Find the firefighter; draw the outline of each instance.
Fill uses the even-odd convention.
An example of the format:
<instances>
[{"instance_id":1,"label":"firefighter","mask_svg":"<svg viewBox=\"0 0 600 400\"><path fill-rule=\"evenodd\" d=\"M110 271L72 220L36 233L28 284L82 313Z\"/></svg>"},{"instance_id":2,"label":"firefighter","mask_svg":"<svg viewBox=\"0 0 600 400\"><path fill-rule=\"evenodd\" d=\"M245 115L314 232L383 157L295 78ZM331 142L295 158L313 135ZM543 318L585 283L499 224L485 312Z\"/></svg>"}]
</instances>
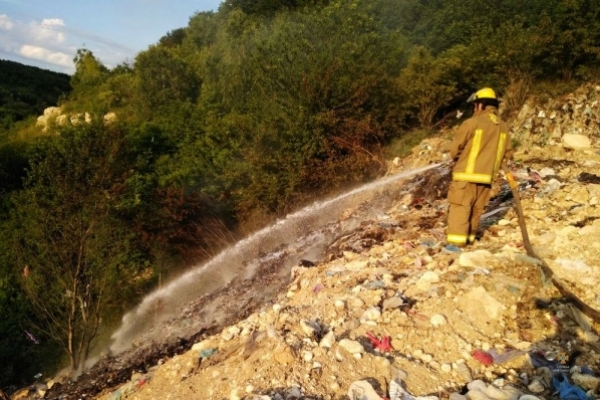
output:
<instances>
[{"instance_id":1,"label":"firefighter","mask_svg":"<svg viewBox=\"0 0 600 400\"><path fill-rule=\"evenodd\" d=\"M501 120L498 114L498 99L494 90L490 88L483 88L470 96L467 102L474 104L474 115L459 127L450 148L450 155L455 163L453 169L452 180L448 193L449 207L447 229L447 243L462 247L475 241L480 218L490 198L492 183L504 161L513 159L513 150L507 124Z\"/></svg>"}]
</instances>

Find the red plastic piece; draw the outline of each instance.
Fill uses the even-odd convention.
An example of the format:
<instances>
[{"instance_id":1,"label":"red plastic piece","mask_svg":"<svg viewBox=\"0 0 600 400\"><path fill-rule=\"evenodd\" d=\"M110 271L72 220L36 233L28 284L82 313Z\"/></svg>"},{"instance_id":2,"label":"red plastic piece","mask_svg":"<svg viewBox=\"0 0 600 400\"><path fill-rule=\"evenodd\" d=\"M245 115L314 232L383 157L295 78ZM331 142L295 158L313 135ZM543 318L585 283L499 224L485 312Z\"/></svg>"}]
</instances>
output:
<instances>
[{"instance_id":1,"label":"red plastic piece","mask_svg":"<svg viewBox=\"0 0 600 400\"><path fill-rule=\"evenodd\" d=\"M494 363L494 359L492 355L484 351L480 350L474 350L472 355L474 356L472 357L486 366L490 366Z\"/></svg>"},{"instance_id":2,"label":"red plastic piece","mask_svg":"<svg viewBox=\"0 0 600 400\"><path fill-rule=\"evenodd\" d=\"M375 349L379 350L381 352L388 352L394 349L392 347L391 344L391 337L389 336L384 336L380 338L376 336L370 332L366 332L367 337L370 339Z\"/></svg>"}]
</instances>

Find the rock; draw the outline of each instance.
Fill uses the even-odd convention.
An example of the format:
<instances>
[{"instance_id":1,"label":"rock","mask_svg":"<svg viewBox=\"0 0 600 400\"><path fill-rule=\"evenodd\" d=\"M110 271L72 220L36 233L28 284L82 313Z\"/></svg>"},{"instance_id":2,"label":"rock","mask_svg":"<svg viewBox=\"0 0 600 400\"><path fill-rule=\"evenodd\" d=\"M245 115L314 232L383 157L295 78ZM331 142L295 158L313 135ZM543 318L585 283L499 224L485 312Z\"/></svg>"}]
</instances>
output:
<instances>
[{"instance_id":1,"label":"rock","mask_svg":"<svg viewBox=\"0 0 600 400\"><path fill-rule=\"evenodd\" d=\"M460 394L460 393L454 392L456 393L451 393L449 397L449 400L467 400L466 396Z\"/></svg>"},{"instance_id":2,"label":"rock","mask_svg":"<svg viewBox=\"0 0 600 400\"><path fill-rule=\"evenodd\" d=\"M487 292L483 287L479 286L472 289L466 294L458 298L458 305L461 310L468 321L481 331L492 335L497 332L497 322L502 315L504 306Z\"/></svg>"},{"instance_id":3,"label":"rock","mask_svg":"<svg viewBox=\"0 0 600 400\"><path fill-rule=\"evenodd\" d=\"M544 178L550 176L556 176L556 174L555 170L551 168L546 167L544 168L543 168L538 172L541 177Z\"/></svg>"},{"instance_id":4,"label":"rock","mask_svg":"<svg viewBox=\"0 0 600 400\"><path fill-rule=\"evenodd\" d=\"M359 298L355 297L353 297L348 300L348 303L350 307L350 308L355 309L364 307L365 305L364 301Z\"/></svg>"},{"instance_id":5,"label":"rock","mask_svg":"<svg viewBox=\"0 0 600 400\"><path fill-rule=\"evenodd\" d=\"M305 351L303 354L303 358L305 362L308 362L312 361L313 357L314 357L313 353L309 351Z\"/></svg>"},{"instance_id":6,"label":"rock","mask_svg":"<svg viewBox=\"0 0 600 400\"><path fill-rule=\"evenodd\" d=\"M533 393L538 394L544 392L545 388L543 384L538 380L534 380L526 387Z\"/></svg>"},{"instance_id":7,"label":"rock","mask_svg":"<svg viewBox=\"0 0 600 400\"><path fill-rule=\"evenodd\" d=\"M438 327L446 324L448 322L447 321L444 315L440 314L435 314L431 317L430 321L431 325L435 327Z\"/></svg>"},{"instance_id":8,"label":"rock","mask_svg":"<svg viewBox=\"0 0 600 400\"><path fill-rule=\"evenodd\" d=\"M381 316L381 312L379 308L377 307L370 307L364 312L360 318L360 322L362 323L366 323L379 320Z\"/></svg>"},{"instance_id":9,"label":"rock","mask_svg":"<svg viewBox=\"0 0 600 400\"><path fill-rule=\"evenodd\" d=\"M518 400L522 394L522 392L516 388L512 386L507 385L501 388L503 393L504 391L506 400Z\"/></svg>"},{"instance_id":10,"label":"rock","mask_svg":"<svg viewBox=\"0 0 600 400\"><path fill-rule=\"evenodd\" d=\"M302 397L302 393L301 388L297 386L293 386L292 388L288 389L288 390L286 394L286 400L297 399L301 399Z\"/></svg>"},{"instance_id":11,"label":"rock","mask_svg":"<svg viewBox=\"0 0 600 400\"><path fill-rule=\"evenodd\" d=\"M473 378L470 369L466 363L462 362L456 364L456 370L459 375L463 380L467 382L471 382Z\"/></svg>"},{"instance_id":12,"label":"rock","mask_svg":"<svg viewBox=\"0 0 600 400\"><path fill-rule=\"evenodd\" d=\"M467 385L468 390L471 391L479 391L483 392L487 388L487 384L484 381L480 380L476 380L469 382Z\"/></svg>"},{"instance_id":13,"label":"rock","mask_svg":"<svg viewBox=\"0 0 600 400\"><path fill-rule=\"evenodd\" d=\"M586 136L577 134L565 134L562 138L562 144L565 149L578 150L591 148L591 143L590 139Z\"/></svg>"},{"instance_id":14,"label":"rock","mask_svg":"<svg viewBox=\"0 0 600 400\"><path fill-rule=\"evenodd\" d=\"M241 329L235 326L231 326L231 327L224 329L222 333L221 334L222 339L225 341L229 341L231 340L241 332Z\"/></svg>"},{"instance_id":15,"label":"rock","mask_svg":"<svg viewBox=\"0 0 600 400\"><path fill-rule=\"evenodd\" d=\"M339 346L341 347L348 352L352 354L360 353L364 353L364 347L357 341L347 339L343 339L339 342Z\"/></svg>"},{"instance_id":16,"label":"rock","mask_svg":"<svg viewBox=\"0 0 600 400\"><path fill-rule=\"evenodd\" d=\"M319 344L319 346L323 348L330 349L333 345L335 342L335 336L333 332L334 331L329 331L322 339Z\"/></svg>"},{"instance_id":17,"label":"rock","mask_svg":"<svg viewBox=\"0 0 600 400\"><path fill-rule=\"evenodd\" d=\"M476 390L470 390L466 395L467 399L472 400L493 400L484 393L482 391Z\"/></svg>"},{"instance_id":18,"label":"rock","mask_svg":"<svg viewBox=\"0 0 600 400\"><path fill-rule=\"evenodd\" d=\"M591 390L596 391L600 386L600 378L590 375L578 373L574 373L571 377L574 384L579 386L586 390Z\"/></svg>"},{"instance_id":19,"label":"rock","mask_svg":"<svg viewBox=\"0 0 600 400\"><path fill-rule=\"evenodd\" d=\"M401 297L397 296L394 296L384 300L383 303L382 307L384 311L388 309L394 309L399 307L403 305L404 301Z\"/></svg>"},{"instance_id":20,"label":"rock","mask_svg":"<svg viewBox=\"0 0 600 400\"><path fill-rule=\"evenodd\" d=\"M486 387L486 388L483 392L485 395L492 399L497 400L508 400L508 395L500 389L492 385L490 385Z\"/></svg>"},{"instance_id":21,"label":"rock","mask_svg":"<svg viewBox=\"0 0 600 400\"><path fill-rule=\"evenodd\" d=\"M477 250L472 252L462 252L459 257L459 265L463 267L475 267L473 268L482 267L489 267L489 263L494 257L490 251L486 250Z\"/></svg>"},{"instance_id":22,"label":"rock","mask_svg":"<svg viewBox=\"0 0 600 400\"><path fill-rule=\"evenodd\" d=\"M440 279L438 273L437 273L433 271L427 271L422 275L416 283L415 285L417 289L418 290L422 292L426 291L430 288L432 283L437 283Z\"/></svg>"},{"instance_id":23,"label":"rock","mask_svg":"<svg viewBox=\"0 0 600 400\"><path fill-rule=\"evenodd\" d=\"M302 320L300 322L300 326L303 333L308 337L312 337L316 336L317 333L320 332L321 328L318 323L314 321Z\"/></svg>"},{"instance_id":24,"label":"rock","mask_svg":"<svg viewBox=\"0 0 600 400\"><path fill-rule=\"evenodd\" d=\"M442 372L449 373L452 371L452 366L450 364L444 363L446 364L442 364L440 368Z\"/></svg>"}]
</instances>

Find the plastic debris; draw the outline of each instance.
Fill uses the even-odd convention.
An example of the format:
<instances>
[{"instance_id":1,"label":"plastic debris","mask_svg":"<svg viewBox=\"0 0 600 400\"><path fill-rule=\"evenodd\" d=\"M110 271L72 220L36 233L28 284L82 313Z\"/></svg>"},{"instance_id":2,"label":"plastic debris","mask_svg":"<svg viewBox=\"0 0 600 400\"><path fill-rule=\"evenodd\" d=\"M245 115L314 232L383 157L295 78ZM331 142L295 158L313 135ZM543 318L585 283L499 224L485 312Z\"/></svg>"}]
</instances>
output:
<instances>
[{"instance_id":1,"label":"plastic debris","mask_svg":"<svg viewBox=\"0 0 600 400\"><path fill-rule=\"evenodd\" d=\"M456 253L461 252L461 249L458 247L454 245L446 245L443 249L443 251L451 253Z\"/></svg>"},{"instance_id":2,"label":"plastic debris","mask_svg":"<svg viewBox=\"0 0 600 400\"><path fill-rule=\"evenodd\" d=\"M374 289L383 288L386 286L384 281L378 280L376 281L371 281L364 285L365 288L370 289Z\"/></svg>"},{"instance_id":3,"label":"plastic debris","mask_svg":"<svg viewBox=\"0 0 600 400\"><path fill-rule=\"evenodd\" d=\"M472 354L473 358L480 362L486 366L491 366L494 362L493 356L487 352L480 350L474 350Z\"/></svg>"},{"instance_id":4,"label":"plastic debris","mask_svg":"<svg viewBox=\"0 0 600 400\"><path fill-rule=\"evenodd\" d=\"M367 337L368 337L373 345L374 349L379 351L382 352L388 352L394 349L392 347L391 344L391 340L390 336L384 336L380 338L376 336L372 333L370 332L366 332Z\"/></svg>"},{"instance_id":5,"label":"plastic debris","mask_svg":"<svg viewBox=\"0 0 600 400\"><path fill-rule=\"evenodd\" d=\"M31 333L25 330L26 331L24 331L28 338L37 345L40 343L38 339L34 337Z\"/></svg>"},{"instance_id":6,"label":"plastic debris","mask_svg":"<svg viewBox=\"0 0 600 400\"><path fill-rule=\"evenodd\" d=\"M217 352L217 349L215 348L208 348L210 349L205 349L201 351L200 350L199 357L201 359L205 359L209 358Z\"/></svg>"},{"instance_id":7,"label":"plastic debris","mask_svg":"<svg viewBox=\"0 0 600 400\"><path fill-rule=\"evenodd\" d=\"M364 380L354 382L349 386L348 396L350 400L381 400L381 397L377 393L369 382Z\"/></svg>"},{"instance_id":8,"label":"plastic debris","mask_svg":"<svg viewBox=\"0 0 600 400\"><path fill-rule=\"evenodd\" d=\"M120 389L118 389L110 395L110 400L121 400L122 398L122 394Z\"/></svg>"},{"instance_id":9,"label":"plastic debris","mask_svg":"<svg viewBox=\"0 0 600 400\"><path fill-rule=\"evenodd\" d=\"M572 385L568 380L567 375L560 373L562 374L556 374L553 378L553 383L554 387L557 391L561 400L586 400L590 399L590 398L585 391L577 386Z\"/></svg>"},{"instance_id":10,"label":"plastic debris","mask_svg":"<svg viewBox=\"0 0 600 400\"><path fill-rule=\"evenodd\" d=\"M313 293L316 294L318 293L325 288L323 284L319 283L313 288Z\"/></svg>"},{"instance_id":11,"label":"plastic debris","mask_svg":"<svg viewBox=\"0 0 600 400\"><path fill-rule=\"evenodd\" d=\"M495 349L491 349L488 353L492 356L494 364L501 364L512 360L519 357L525 353L524 351L512 349L507 350L502 353L498 353Z\"/></svg>"},{"instance_id":12,"label":"plastic debris","mask_svg":"<svg viewBox=\"0 0 600 400\"><path fill-rule=\"evenodd\" d=\"M405 390L402 385L402 382L396 379L395 379L390 382L389 393L389 399L392 400L438 400L438 397L434 396L419 396L417 397L412 395Z\"/></svg>"}]
</instances>

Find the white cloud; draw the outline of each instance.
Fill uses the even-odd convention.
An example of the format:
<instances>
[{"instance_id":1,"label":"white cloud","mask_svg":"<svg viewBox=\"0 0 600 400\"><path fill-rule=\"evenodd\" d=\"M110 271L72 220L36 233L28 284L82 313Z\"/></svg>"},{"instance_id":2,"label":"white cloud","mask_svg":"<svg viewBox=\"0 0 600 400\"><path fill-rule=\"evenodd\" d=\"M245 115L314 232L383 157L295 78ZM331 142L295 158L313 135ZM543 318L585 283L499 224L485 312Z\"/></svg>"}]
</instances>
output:
<instances>
[{"instance_id":1,"label":"white cloud","mask_svg":"<svg viewBox=\"0 0 600 400\"><path fill-rule=\"evenodd\" d=\"M56 43L60 44L65 42L66 36L64 32L65 25L63 19L43 19L41 23L33 22L29 23L29 36L35 41L44 42L50 44Z\"/></svg>"},{"instance_id":2,"label":"white cloud","mask_svg":"<svg viewBox=\"0 0 600 400\"><path fill-rule=\"evenodd\" d=\"M20 50L19 54L25 57L42 61L52 64L60 66L69 67L73 66L72 56L66 54L59 51L52 51L48 49L33 45L23 45Z\"/></svg>"},{"instance_id":3,"label":"white cloud","mask_svg":"<svg viewBox=\"0 0 600 400\"><path fill-rule=\"evenodd\" d=\"M14 24L9 18L6 14L1 14L0 17L0 29L2 29L8 31L12 30L12 29L14 26Z\"/></svg>"},{"instance_id":4,"label":"white cloud","mask_svg":"<svg viewBox=\"0 0 600 400\"><path fill-rule=\"evenodd\" d=\"M74 72L74 65L72 60L75 56L78 48L84 47L92 51L99 60L109 67L114 66L124 61L132 58L135 54L134 50L122 44L102 36L86 31L68 27L64 20L60 18L47 18L25 22L12 18L6 14L0 14L0 51L5 55L12 55L21 62L28 62L22 60L32 60L34 64L44 63L44 68L52 68L69 73Z\"/></svg>"}]
</instances>

